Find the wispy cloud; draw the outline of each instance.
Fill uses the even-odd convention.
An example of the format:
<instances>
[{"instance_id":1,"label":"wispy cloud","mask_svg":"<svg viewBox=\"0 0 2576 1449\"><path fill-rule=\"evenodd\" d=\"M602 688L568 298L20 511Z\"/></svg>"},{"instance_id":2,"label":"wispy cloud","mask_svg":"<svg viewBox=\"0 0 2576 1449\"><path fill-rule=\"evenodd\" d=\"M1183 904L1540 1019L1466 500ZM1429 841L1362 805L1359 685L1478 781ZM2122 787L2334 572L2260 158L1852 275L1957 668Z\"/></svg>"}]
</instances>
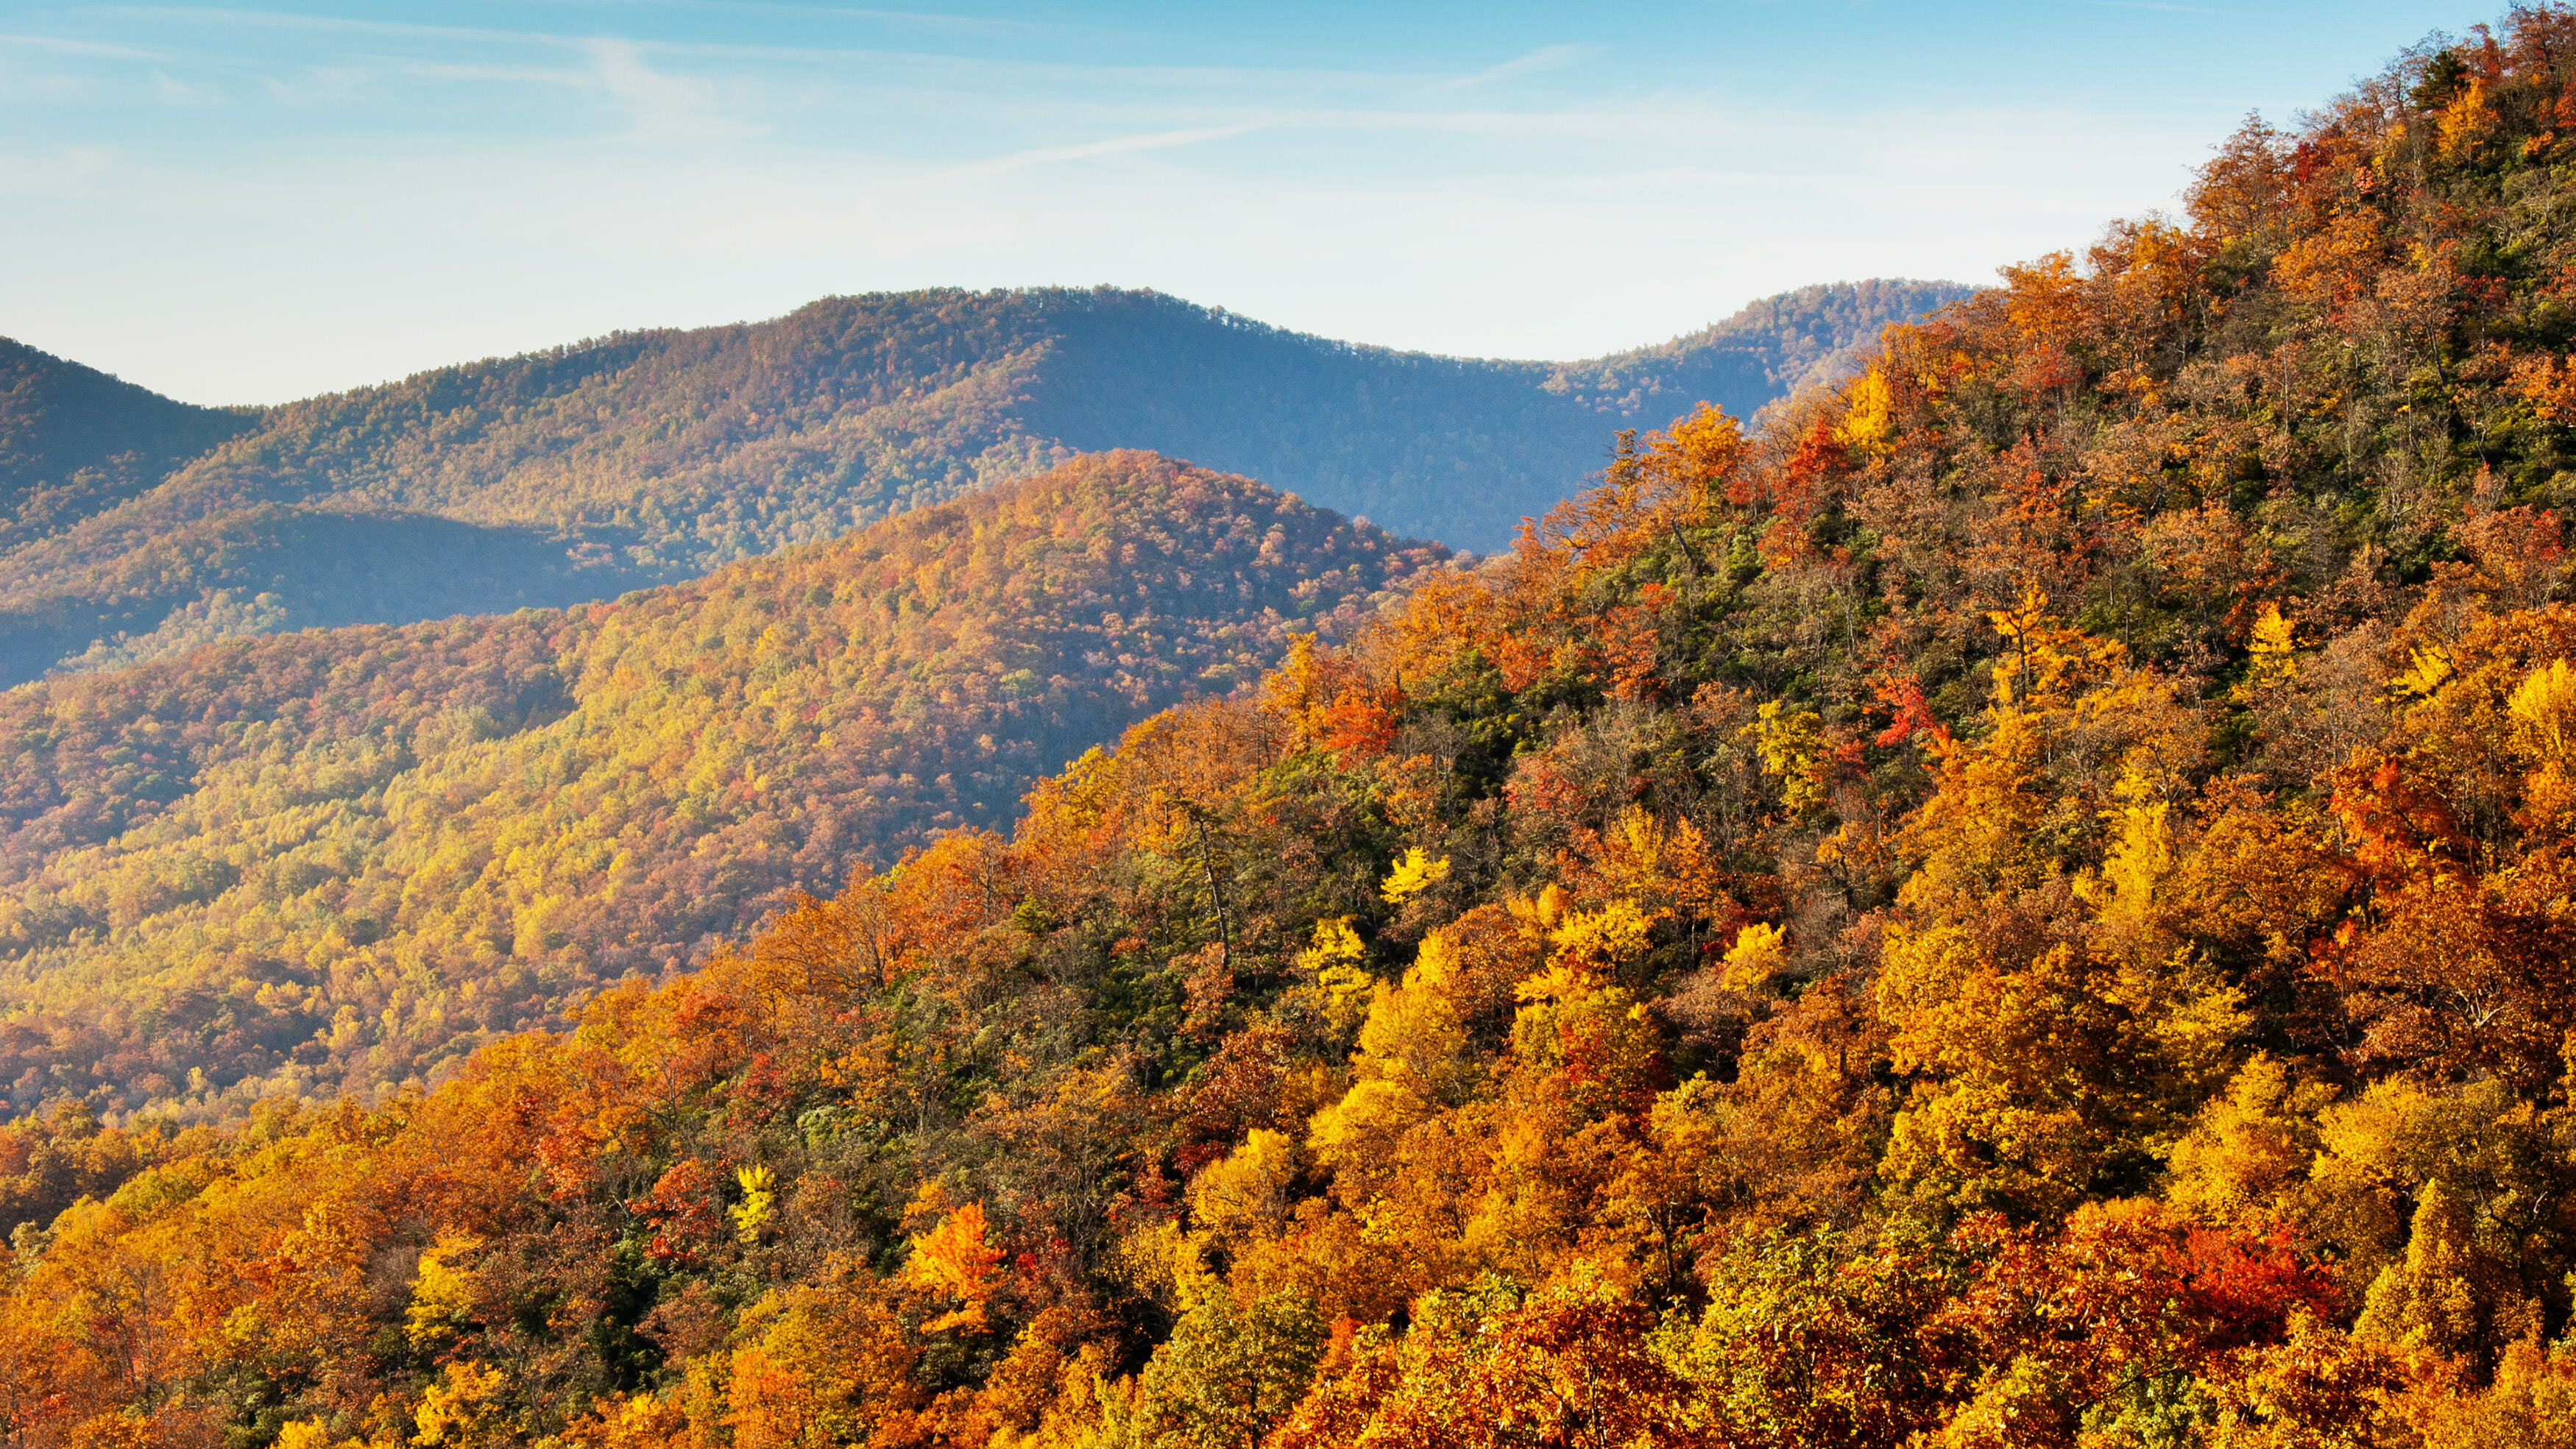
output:
<instances>
[{"instance_id":1,"label":"wispy cloud","mask_svg":"<svg viewBox=\"0 0 2576 1449\"><path fill-rule=\"evenodd\" d=\"M642 47L627 40L594 40L585 47L592 61L591 84L625 106L633 122L632 139L651 141L741 139L760 134L767 128L714 113L716 89L710 82L654 70L643 61Z\"/></svg>"},{"instance_id":2,"label":"wispy cloud","mask_svg":"<svg viewBox=\"0 0 2576 1449\"><path fill-rule=\"evenodd\" d=\"M82 12L91 16L326 33L361 34L397 38L570 45L584 43L585 37L526 31L432 25L270 11L158 6L101 6Z\"/></svg>"},{"instance_id":3,"label":"wispy cloud","mask_svg":"<svg viewBox=\"0 0 2576 1449\"><path fill-rule=\"evenodd\" d=\"M740 139L764 134L765 126L718 113L718 88L711 82L654 69L646 60L646 47L624 39L596 39L573 48L589 64L568 66L431 61L397 63L401 73L435 80L549 87L601 97L625 111L629 120L627 139L645 141L694 141Z\"/></svg>"},{"instance_id":4,"label":"wispy cloud","mask_svg":"<svg viewBox=\"0 0 2576 1449\"><path fill-rule=\"evenodd\" d=\"M43 123L0 139L0 274L48 279L9 296L9 325L214 401L293 392L618 326L756 316L832 290L1067 282L1149 285L1319 332L1454 352L1571 356L1671 334L1762 292L1839 274L1984 274L1996 262L2082 241L2101 218L2158 204L2245 102L2304 96L2369 62L2364 24L2319 25L2329 0L2053 0L2051 33L1913 6L1482 7L1460 0L1378 7L1072 5L1052 0L257 0L0 0L0 102ZM165 106L162 79L218 90L223 105ZM2214 51L2191 40L2220 9L2246 42ZM2333 0L2338 7L2395 11L2421 0ZM2181 85L2244 99L2216 107Z\"/></svg>"},{"instance_id":5,"label":"wispy cloud","mask_svg":"<svg viewBox=\"0 0 2576 1449\"><path fill-rule=\"evenodd\" d=\"M1548 47L1469 78L1442 78L1394 70L1132 64L863 47L770 44L622 36L605 38L632 47L639 56L788 64L809 69L891 65L916 73L951 77L962 86L988 91L998 77L1060 93L1068 86L1224 91L1322 87L1390 94L1427 85L1463 84L1570 63L1556 60L1553 53L1582 47ZM543 29L518 30L438 25L249 9L114 5L85 9L82 14L130 19L398 39L587 50L604 37ZM912 12L850 11L854 14L908 15Z\"/></svg>"},{"instance_id":6,"label":"wispy cloud","mask_svg":"<svg viewBox=\"0 0 2576 1449\"><path fill-rule=\"evenodd\" d=\"M165 71L155 70L150 80L155 94L167 104L196 106L221 104L225 98L222 88L209 83L193 82L171 75Z\"/></svg>"},{"instance_id":7,"label":"wispy cloud","mask_svg":"<svg viewBox=\"0 0 2576 1449\"><path fill-rule=\"evenodd\" d=\"M384 72L377 66L344 65L308 66L288 75L262 75L258 81L262 89L272 100L282 105L302 108L341 103L363 95L365 87L377 81Z\"/></svg>"},{"instance_id":8,"label":"wispy cloud","mask_svg":"<svg viewBox=\"0 0 2576 1449\"><path fill-rule=\"evenodd\" d=\"M1558 44L1542 47L1470 75L1443 82L1440 89L1458 89L1503 81L1527 75L1566 68L1592 59L1605 52L1603 47L1595 45Z\"/></svg>"},{"instance_id":9,"label":"wispy cloud","mask_svg":"<svg viewBox=\"0 0 2576 1449\"><path fill-rule=\"evenodd\" d=\"M554 86L572 90L591 89L596 81L595 72L579 67L485 63L411 62L400 66L402 73L438 80Z\"/></svg>"},{"instance_id":10,"label":"wispy cloud","mask_svg":"<svg viewBox=\"0 0 2576 1449\"><path fill-rule=\"evenodd\" d=\"M951 15L904 10L786 3L776 0L540 0L567 7L707 12L751 16L793 16L846 20L894 27L971 34L997 35L1067 33L1098 29L1062 22Z\"/></svg>"},{"instance_id":11,"label":"wispy cloud","mask_svg":"<svg viewBox=\"0 0 2576 1449\"><path fill-rule=\"evenodd\" d=\"M1229 125L1189 128L1118 137L1085 143L1028 149L992 159L938 170L931 179L959 179L989 176L1059 163L1187 146L1239 136L1263 128L1265 123L1255 121Z\"/></svg>"},{"instance_id":12,"label":"wispy cloud","mask_svg":"<svg viewBox=\"0 0 2576 1449\"><path fill-rule=\"evenodd\" d=\"M1089 84L1107 88L1214 91L1235 94L1254 88L1336 88L1387 93L1441 85L1445 78L1408 71L1291 67L1168 65L1037 59L1007 55L975 55L884 49L665 40L651 44L656 53L704 58L778 62L813 67L874 63L898 65L925 74L947 74L989 93L998 79L1018 85L1048 84L1051 94L1061 94L1066 86Z\"/></svg>"},{"instance_id":13,"label":"wispy cloud","mask_svg":"<svg viewBox=\"0 0 2576 1449\"><path fill-rule=\"evenodd\" d=\"M162 62L170 59L166 53L123 45L36 35L0 33L0 45L73 56L148 62Z\"/></svg>"}]
</instances>

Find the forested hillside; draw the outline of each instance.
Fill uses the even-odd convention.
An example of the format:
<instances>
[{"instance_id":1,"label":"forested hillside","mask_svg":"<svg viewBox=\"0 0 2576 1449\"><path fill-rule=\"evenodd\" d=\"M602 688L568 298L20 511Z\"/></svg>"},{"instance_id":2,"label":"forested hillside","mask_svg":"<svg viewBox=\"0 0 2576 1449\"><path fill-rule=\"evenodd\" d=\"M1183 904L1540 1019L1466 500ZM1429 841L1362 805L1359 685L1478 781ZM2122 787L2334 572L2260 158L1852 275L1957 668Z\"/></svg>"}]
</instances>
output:
<instances>
[{"instance_id":1,"label":"forested hillside","mask_svg":"<svg viewBox=\"0 0 2576 1449\"><path fill-rule=\"evenodd\" d=\"M1160 714L1036 788L1012 830L961 830L678 980L605 992L576 1029L486 1046L445 1086L379 1104L273 1105L229 1131L58 1108L6 1138L26 1221L7 1256L0 1422L25 1445L1215 1446L2563 1446L2576 1419L2576 1062L2576 669L2561 495L2572 477L2576 14L2555 6L2404 62L2289 133L2242 131L2199 176L2185 220L2131 222L1889 342L1857 380L1805 398L1760 438L1702 411L1622 453L1601 488L1477 570L1429 569L1341 648L1301 642L1253 691ZM794 559L720 576L792 606Z\"/></svg>"},{"instance_id":2,"label":"forested hillside","mask_svg":"<svg viewBox=\"0 0 2576 1449\"><path fill-rule=\"evenodd\" d=\"M1492 549L1603 466L1611 433L1706 400L1746 412L1874 338L1879 327L1964 295L1956 285L1871 282L1793 292L1657 349L1577 364L1464 361L1360 347L1283 331L1151 293L1105 291L929 292L829 299L765 324L618 336L243 415L190 410L10 344L0 378L83 378L77 386L0 391L0 481L14 518L0 527L0 683L172 655L224 635L567 605L696 574L1048 467L1075 452L1136 446L1241 474L1408 535ZM121 387L118 407L35 401Z\"/></svg>"},{"instance_id":3,"label":"forested hillside","mask_svg":"<svg viewBox=\"0 0 2576 1449\"><path fill-rule=\"evenodd\" d=\"M1227 693L1279 656L1288 630L1341 627L1431 554L1236 478L1115 452L613 605L231 642L147 668L61 678L0 696L0 1090L20 1109L61 1093L188 1118L235 1115L257 1095L359 1092L429 1075L484 1039L545 1021L601 983L688 966L803 890L830 894L861 861L884 865L939 830L1007 822L1027 784L1149 712L1195 693Z\"/></svg>"},{"instance_id":4,"label":"forested hillside","mask_svg":"<svg viewBox=\"0 0 2576 1449\"><path fill-rule=\"evenodd\" d=\"M0 548L13 547L132 497L175 466L256 425L250 414L192 407L0 337Z\"/></svg>"}]
</instances>

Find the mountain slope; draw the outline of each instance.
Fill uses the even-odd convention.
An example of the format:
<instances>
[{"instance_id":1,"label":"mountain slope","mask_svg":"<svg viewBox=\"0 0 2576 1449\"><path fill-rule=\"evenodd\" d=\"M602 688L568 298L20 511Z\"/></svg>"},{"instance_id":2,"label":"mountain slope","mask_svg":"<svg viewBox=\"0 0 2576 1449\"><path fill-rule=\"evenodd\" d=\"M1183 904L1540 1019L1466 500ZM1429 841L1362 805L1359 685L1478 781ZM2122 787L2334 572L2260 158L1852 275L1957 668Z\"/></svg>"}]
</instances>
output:
<instances>
[{"instance_id":1,"label":"mountain slope","mask_svg":"<svg viewBox=\"0 0 2576 1449\"><path fill-rule=\"evenodd\" d=\"M0 540L0 683L67 668L162 656L221 633L411 619L575 602L678 579L1044 468L1074 452L1137 446L1249 476L1399 532L1490 550L1601 467L1614 429L1656 422L1704 398L1746 415L1883 326L1964 295L1947 284L1876 282L1795 292L1659 348L1578 364L1466 361L1358 347L1291 333L1154 294L1109 291L931 292L830 299L764 324L627 335L272 408L175 468L82 495L92 503ZM370 582L298 569L298 530L324 530L345 573L388 575Z\"/></svg>"},{"instance_id":2,"label":"mountain slope","mask_svg":"<svg viewBox=\"0 0 2576 1449\"><path fill-rule=\"evenodd\" d=\"M110 507L149 485L175 464L201 454L227 438L257 427L257 419L246 412L199 408L168 399L107 375L0 337L0 550Z\"/></svg>"},{"instance_id":3,"label":"mountain slope","mask_svg":"<svg viewBox=\"0 0 2576 1449\"><path fill-rule=\"evenodd\" d=\"M1250 482L1134 453L1099 455L692 582L586 608L230 642L145 668L56 679L0 696L0 1087L22 1102L66 1087L203 1112L226 1090L337 1091L421 1074L486 1036L540 1022L601 982L689 963L801 890L830 891L861 861L885 862L938 830L1005 819L1027 784L1135 719L1194 692L1226 692L1276 657L1290 627L1336 626L1433 555Z\"/></svg>"},{"instance_id":4,"label":"mountain slope","mask_svg":"<svg viewBox=\"0 0 2576 1449\"><path fill-rule=\"evenodd\" d=\"M2201 172L2184 216L2116 224L2091 251L2010 269L2001 292L1889 336L1858 378L1792 405L1761 438L1704 414L1646 438L1511 556L1418 576L1337 648L1295 647L1258 688L1157 715L1035 789L1014 832L959 831L675 981L603 993L576 1029L495 1043L419 1099L266 1109L229 1131L101 1121L73 1102L0 1132L0 1420L28 1444L523 1444L578 1449L837 1444L1186 1449L1651 1445L1660 1449L2565 1448L2576 1413L2576 563L2576 231L2576 6L2547 6L2408 57L2284 134L2250 124Z\"/></svg>"}]
</instances>

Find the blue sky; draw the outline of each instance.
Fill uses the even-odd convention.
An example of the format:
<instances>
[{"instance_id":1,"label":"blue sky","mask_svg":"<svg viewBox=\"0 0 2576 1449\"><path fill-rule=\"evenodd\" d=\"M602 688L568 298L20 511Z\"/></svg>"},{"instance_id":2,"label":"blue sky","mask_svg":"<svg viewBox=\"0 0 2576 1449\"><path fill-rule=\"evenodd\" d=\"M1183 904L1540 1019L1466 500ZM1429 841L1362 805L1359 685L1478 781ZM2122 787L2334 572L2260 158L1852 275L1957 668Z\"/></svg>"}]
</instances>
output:
<instances>
[{"instance_id":1,"label":"blue sky","mask_svg":"<svg viewBox=\"0 0 2576 1449\"><path fill-rule=\"evenodd\" d=\"M1767 3L985 4L898 9L721 0L450 0L437 4L61 5L0 0L0 332L196 402L274 401L620 329L773 316L819 295L940 285L1143 285L1287 326L1367 342L1471 355L1580 357L1665 339L1788 286L1878 274L1988 280L1997 265L2090 240L2107 218L2170 205L2192 166L2249 109L2286 121L2439 27L2460 30L2492 13L2416 3Z\"/></svg>"}]
</instances>

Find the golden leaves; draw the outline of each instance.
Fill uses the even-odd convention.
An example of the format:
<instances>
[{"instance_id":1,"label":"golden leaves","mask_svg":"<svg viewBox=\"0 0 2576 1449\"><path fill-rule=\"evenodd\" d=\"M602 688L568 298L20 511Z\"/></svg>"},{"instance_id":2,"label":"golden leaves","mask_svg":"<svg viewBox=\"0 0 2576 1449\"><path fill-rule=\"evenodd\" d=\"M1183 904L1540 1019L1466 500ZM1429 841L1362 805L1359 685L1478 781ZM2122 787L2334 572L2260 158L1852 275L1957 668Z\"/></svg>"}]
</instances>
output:
<instances>
[{"instance_id":1,"label":"golden leaves","mask_svg":"<svg viewBox=\"0 0 2576 1449\"><path fill-rule=\"evenodd\" d=\"M1374 986L1374 978L1358 964L1365 958L1365 948L1351 924L1353 917L1344 916L1319 920L1315 925L1310 946L1295 959L1299 970L1312 975L1326 993L1335 1020L1346 1024L1348 1018L1357 1014L1359 1000Z\"/></svg>"},{"instance_id":2,"label":"golden leaves","mask_svg":"<svg viewBox=\"0 0 2576 1449\"><path fill-rule=\"evenodd\" d=\"M1723 957L1722 982L1729 990L1745 993L1756 991L1769 982L1786 965L1785 930L1777 925L1753 923L1741 929Z\"/></svg>"},{"instance_id":3,"label":"golden leaves","mask_svg":"<svg viewBox=\"0 0 2576 1449\"><path fill-rule=\"evenodd\" d=\"M2484 78L2471 77L2468 82L2442 111L2437 122L2440 150L2446 159L2458 160L2468 154L2496 128L2497 119L2489 103Z\"/></svg>"},{"instance_id":4,"label":"golden leaves","mask_svg":"<svg viewBox=\"0 0 2576 1449\"><path fill-rule=\"evenodd\" d=\"M2576 672L2563 657L2535 670L2516 687L2507 706L2525 748L2544 760L2565 762L2576 743Z\"/></svg>"},{"instance_id":5,"label":"golden leaves","mask_svg":"<svg viewBox=\"0 0 2576 1449\"><path fill-rule=\"evenodd\" d=\"M746 1244L758 1242L763 1227L769 1222L774 1208L776 1179L771 1169L765 1165L752 1165L737 1169L736 1182L744 1194L743 1200L727 1211L734 1222L738 1240Z\"/></svg>"},{"instance_id":6,"label":"golden leaves","mask_svg":"<svg viewBox=\"0 0 2576 1449\"><path fill-rule=\"evenodd\" d=\"M414 1417L418 1432L409 1441L418 1446L464 1446L482 1443L481 1431L506 1383L500 1370L470 1361L448 1364L438 1379L424 1390Z\"/></svg>"},{"instance_id":7,"label":"golden leaves","mask_svg":"<svg viewBox=\"0 0 2576 1449\"><path fill-rule=\"evenodd\" d=\"M1005 1255L1002 1249L988 1242L989 1229L982 1203L970 1201L945 1216L931 1231L908 1238L909 1255L897 1280L902 1285L931 1297L954 1300L958 1306L923 1323L923 1333L956 1330L971 1334L987 1331L985 1307L1000 1285L996 1268Z\"/></svg>"},{"instance_id":8,"label":"golden leaves","mask_svg":"<svg viewBox=\"0 0 2576 1449\"><path fill-rule=\"evenodd\" d=\"M1736 737L1752 741L1763 772L1780 782L1782 802L1795 815L1812 811L1824 802L1825 791L1820 769L1824 746L1820 715L1808 710L1787 711L1782 701L1774 700L1758 706L1755 720L1739 729Z\"/></svg>"},{"instance_id":9,"label":"golden leaves","mask_svg":"<svg viewBox=\"0 0 2576 1449\"><path fill-rule=\"evenodd\" d=\"M2420 700L2429 699L2456 673L2453 658L2441 644L2421 644L2411 649L2408 664L2389 681L2389 691L2395 696Z\"/></svg>"},{"instance_id":10,"label":"golden leaves","mask_svg":"<svg viewBox=\"0 0 2576 1449\"><path fill-rule=\"evenodd\" d=\"M411 1300L405 1311L405 1336L414 1349L436 1352L455 1340L472 1319L479 1294L471 1272L458 1267L456 1261L483 1245L480 1238L443 1228L430 1248L422 1253L416 1272Z\"/></svg>"},{"instance_id":11,"label":"golden leaves","mask_svg":"<svg viewBox=\"0 0 2576 1449\"><path fill-rule=\"evenodd\" d=\"M2294 625L2283 616L2277 603L2266 601L2252 631L2248 645L2251 661L2248 683L2258 686L2285 680L2295 676L2297 669Z\"/></svg>"},{"instance_id":12,"label":"golden leaves","mask_svg":"<svg viewBox=\"0 0 2576 1449\"><path fill-rule=\"evenodd\" d=\"M1391 904L1401 904L1450 876L1450 861L1445 857L1431 860L1419 846L1409 848L1397 860L1394 868L1380 885L1381 898Z\"/></svg>"},{"instance_id":13,"label":"golden leaves","mask_svg":"<svg viewBox=\"0 0 2576 1449\"><path fill-rule=\"evenodd\" d=\"M1893 393L1882 370L1874 365L1850 385L1846 395L1847 409L1843 420L1834 433L1835 439L1846 446L1865 453L1877 453L1885 450L1893 432Z\"/></svg>"}]
</instances>

